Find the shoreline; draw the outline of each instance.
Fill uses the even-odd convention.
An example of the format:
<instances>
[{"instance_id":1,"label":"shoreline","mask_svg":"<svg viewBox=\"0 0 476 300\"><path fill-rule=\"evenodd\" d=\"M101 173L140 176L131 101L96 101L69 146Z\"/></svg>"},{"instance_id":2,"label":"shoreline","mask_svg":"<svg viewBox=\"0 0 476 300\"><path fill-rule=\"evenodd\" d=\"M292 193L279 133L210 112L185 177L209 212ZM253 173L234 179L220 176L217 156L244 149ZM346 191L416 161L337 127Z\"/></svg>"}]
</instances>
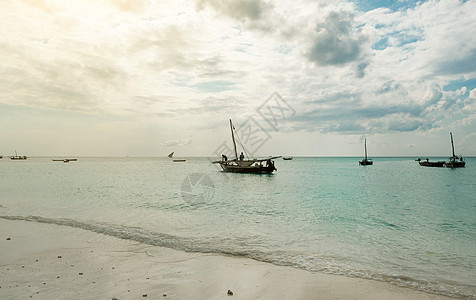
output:
<instances>
[{"instance_id":1,"label":"shoreline","mask_svg":"<svg viewBox=\"0 0 476 300\"><path fill-rule=\"evenodd\" d=\"M452 298L396 286L389 283L307 271L285 266L279 266L246 258L216 254L190 253L141 243L96 233L77 228L16 220L0 220L0 299L7 299L136 299L140 298L187 299L452 299ZM228 290L232 291L234 295L227 295Z\"/></svg>"}]
</instances>

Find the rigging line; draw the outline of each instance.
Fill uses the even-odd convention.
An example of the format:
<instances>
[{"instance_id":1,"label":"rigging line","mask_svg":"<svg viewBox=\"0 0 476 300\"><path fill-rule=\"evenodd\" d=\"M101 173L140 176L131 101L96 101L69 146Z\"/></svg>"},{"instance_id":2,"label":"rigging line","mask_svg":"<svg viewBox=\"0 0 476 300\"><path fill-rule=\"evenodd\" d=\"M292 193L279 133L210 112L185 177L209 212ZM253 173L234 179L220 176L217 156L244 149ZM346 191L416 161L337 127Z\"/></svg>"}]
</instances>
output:
<instances>
[{"instance_id":1,"label":"rigging line","mask_svg":"<svg viewBox=\"0 0 476 300\"><path fill-rule=\"evenodd\" d=\"M245 153L247 159L249 160L249 157L247 152L246 149L241 141L241 140L234 126L233 127L233 128L236 134L236 138L237 136L238 141L242 148L244 153Z\"/></svg>"}]
</instances>

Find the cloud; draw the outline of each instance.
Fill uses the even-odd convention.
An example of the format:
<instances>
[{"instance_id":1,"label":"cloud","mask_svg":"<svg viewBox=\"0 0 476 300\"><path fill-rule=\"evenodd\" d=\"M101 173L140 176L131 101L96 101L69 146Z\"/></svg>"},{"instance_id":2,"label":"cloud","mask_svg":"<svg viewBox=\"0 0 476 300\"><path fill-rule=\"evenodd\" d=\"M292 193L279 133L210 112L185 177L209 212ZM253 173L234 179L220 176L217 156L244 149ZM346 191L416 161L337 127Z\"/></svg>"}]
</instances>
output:
<instances>
[{"instance_id":1,"label":"cloud","mask_svg":"<svg viewBox=\"0 0 476 300\"><path fill-rule=\"evenodd\" d=\"M318 23L316 27L316 34L313 45L308 55L310 60L320 65L342 65L361 59L362 45L367 39L356 27L353 19L354 17L352 13L344 11L332 11L323 21ZM367 65L361 65L359 69L361 72ZM359 76L362 77L362 72Z\"/></svg>"},{"instance_id":2,"label":"cloud","mask_svg":"<svg viewBox=\"0 0 476 300\"><path fill-rule=\"evenodd\" d=\"M354 122L344 122L342 123L329 125L321 130L322 133L331 133L335 132L351 134L360 133L364 133L366 129L365 127L361 125Z\"/></svg>"},{"instance_id":3,"label":"cloud","mask_svg":"<svg viewBox=\"0 0 476 300\"><path fill-rule=\"evenodd\" d=\"M120 10L126 12L139 12L147 8L148 6L149 1L147 0L109 0L111 4L115 6Z\"/></svg>"},{"instance_id":4,"label":"cloud","mask_svg":"<svg viewBox=\"0 0 476 300\"><path fill-rule=\"evenodd\" d=\"M384 94L397 90L401 88L401 85L399 84L394 80L390 80L385 82L381 85L381 86L376 92L376 94Z\"/></svg>"},{"instance_id":5,"label":"cloud","mask_svg":"<svg viewBox=\"0 0 476 300\"><path fill-rule=\"evenodd\" d=\"M174 140L166 141L161 144L161 146L166 147L178 147L186 145L188 145L192 144L192 140L193 139L189 138L185 140L180 139L176 140Z\"/></svg>"},{"instance_id":6,"label":"cloud","mask_svg":"<svg viewBox=\"0 0 476 300\"><path fill-rule=\"evenodd\" d=\"M200 10L204 9L207 6L213 7L216 11L224 14L241 21L248 20L258 20L263 17L265 11L272 8L272 5L262 0L198 0L197 3L197 8Z\"/></svg>"},{"instance_id":7,"label":"cloud","mask_svg":"<svg viewBox=\"0 0 476 300\"><path fill-rule=\"evenodd\" d=\"M388 130L391 131L405 132L410 131L414 131L420 128L423 124L423 122L419 120L413 119L403 118L401 119L393 120L389 122L388 126Z\"/></svg>"}]
</instances>

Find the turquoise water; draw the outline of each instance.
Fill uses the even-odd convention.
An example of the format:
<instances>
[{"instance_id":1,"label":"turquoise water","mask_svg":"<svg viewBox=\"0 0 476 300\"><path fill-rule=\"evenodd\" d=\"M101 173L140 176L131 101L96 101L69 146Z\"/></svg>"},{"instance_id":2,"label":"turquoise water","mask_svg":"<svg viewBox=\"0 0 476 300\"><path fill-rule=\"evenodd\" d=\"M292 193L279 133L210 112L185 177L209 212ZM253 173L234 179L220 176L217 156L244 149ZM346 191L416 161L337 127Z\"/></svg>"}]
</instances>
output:
<instances>
[{"instance_id":1,"label":"turquoise water","mask_svg":"<svg viewBox=\"0 0 476 300\"><path fill-rule=\"evenodd\" d=\"M79 162L52 162L50 158L33 157L25 161L0 160L0 217L76 227L118 237L181 250L214 253L226 253L308 270L385 281L398 285L444 295L471 298L476 298L476 158L468 158L466 169L422 168L412 158L374 158L374 166L358 166L358 158L295 158L290 161L276 160L277 173L270 175L237 174L223 173L206 158L188 158L186 163L174 163L165 158L79 158Z\"/></svg>"}]
</instances>

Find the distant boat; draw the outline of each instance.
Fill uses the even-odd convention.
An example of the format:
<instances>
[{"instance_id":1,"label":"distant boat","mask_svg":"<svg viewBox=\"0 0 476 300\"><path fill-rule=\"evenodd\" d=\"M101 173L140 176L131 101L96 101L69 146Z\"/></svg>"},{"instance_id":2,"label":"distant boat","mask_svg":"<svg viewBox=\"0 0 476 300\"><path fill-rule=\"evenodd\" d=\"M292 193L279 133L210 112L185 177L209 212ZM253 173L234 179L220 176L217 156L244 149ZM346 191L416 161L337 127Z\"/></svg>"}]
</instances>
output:
<instances>
[{"instance_id":1,"label":"distant boat","mask_svg":"<svg viewBox=\"0 0 476 300\"><path fill-rule=\"evenodd\" d=\"M18 156L16 149L15 151L15 156L11 156L10 159L13 160L26 160L27 158L27 156Z\"/></svg>"},{"instance_id":2,"label":"distant boat","mask_svg":"<svg viewBox=\"0 0 476 300\"><path fill-rule=\"evenodd\" d=\"M363 160L361 161L359 161L359 165L373 165L373 161L372 160L367 158L367 154L366 139L365 140L364 148L365 150L365 156Z\"/></svg>"},{"instance_id":3,"label":"distant boat","mask_svg":"<svg viewBox=\"0 0 476 300\"><path fill-rule=\"evenodd\" d=\"M292 157L283 157L283 160L291 160L294 158Z\"/></svg>"},{"instance_id":4,"label":"distant boat","mask_svg":"<svg viewBox=\"0 0 476 300\"><path fill-rule=\"evenodd\" d=\"M52 161L61 161L65 163L67 163L71 161L77 161L77 159L75 158L70 158L66 159L52 159Z\"/></svg>"},{"instance_id":5,"label":"distant boat","mask_svg":"<svg viewBox=\"0 0 476 300\"><path fill-rule=\"evenodd\" d=\"M0 159L4 158L2 157L4 156L0 155Z\"/></svg>"},{"instance_id":6,"label":"distant boat","mask_svg":"<svg viewBox=\"0 0 476 300\"><path fill-rule=\"evenodd\" d=\"M184 162L187 160L183 159L173 159L173 162ZM173 152L169 154L168 157L169 158L173 158L174 152Z\"/></svg>"},{"instance_id":7,"label":"distant boat","mask_svg":"<svg viewBox=\"0 0 476 300\"><path fill-rule=\"evenodd\" d=\"M452 149L452 157L450 157L448 162L445 162L445 166L448 168L456 168L465 167L465 161L464 161L462 156L456 156L454 150L454 145L452 133L450 132L451 141Z\"/></svg>"},{"instance_id":8,"label":"distant boat","mask_svg":"<svg viewBox=\"0 0 476 300\"><path fill-rule=\"evenodd\" d=\"M234 131L235 129L232 123L232 121L230 118L230 124L232 139L234 147L235 159L230 160L224 155L222 155L222 160L218 161L214 161L211 163L219 163L224 172L239 173L268 174L269 174L276 170L273 160L282 156L271 157L262 159L249 159L245 160L244 157L243 152L241 153L240 158L238 158L235 140ZM262 164L265 163L265 165Z\"/></svg>"},{"instance_id":9,"label":"distant boat","mask_svg":"<svg viewBox=\"0 0 476 300\"><path fill-rule=\"evenodd\" d=\"M445 162L443 161L431 162L427 157L426 160L421 160L420 158L415 161L418 161L420 166L431 167L444 167Z\"/></svg>"}]
</instances>

